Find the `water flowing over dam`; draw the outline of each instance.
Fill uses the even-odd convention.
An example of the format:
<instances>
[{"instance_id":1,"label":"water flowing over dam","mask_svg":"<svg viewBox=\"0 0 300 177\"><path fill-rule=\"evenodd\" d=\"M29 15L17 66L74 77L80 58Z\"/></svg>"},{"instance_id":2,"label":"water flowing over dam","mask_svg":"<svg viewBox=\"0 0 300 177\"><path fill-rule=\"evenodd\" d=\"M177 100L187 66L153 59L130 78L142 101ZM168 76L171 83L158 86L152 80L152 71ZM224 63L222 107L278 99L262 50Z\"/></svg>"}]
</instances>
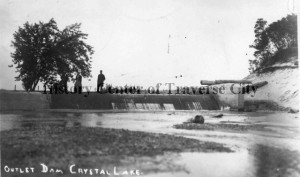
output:
<instances>
[{"instance_id":1,"label":"water flowing over dam","mask_svg":"<svg viewBox=\"0 0 300 177\"><path fill-rule=\"evenodd\" d=\"M65 95L51 95L51 103L50 107L54 109L85 109L120 110L219 110L220 108L218 103L216 99L211 95L171 95L149 94L146 95L142 94L108 94L90 93L89 95L83 94Z\"/></svg>"},{"instance_id":2,"label":"water flowing over dam","mask_svg":"<svg viewBox=\"0 0 300 177\"><path fill-rule=\"evenodd\" d=\"M105 110L133 110L131 111L140 110L170 110L168 111L177 110L219 110L220 108L219 104L215 96L207 94L202 95L166 94L108 94L110 93L102 94L94 92L87 94L88 93L76 94L44 94L40 92L0 91L1 104L0 109L1 111L18 110L32 110L55 109L82 109Z\"/></svg>"}]
</instances>

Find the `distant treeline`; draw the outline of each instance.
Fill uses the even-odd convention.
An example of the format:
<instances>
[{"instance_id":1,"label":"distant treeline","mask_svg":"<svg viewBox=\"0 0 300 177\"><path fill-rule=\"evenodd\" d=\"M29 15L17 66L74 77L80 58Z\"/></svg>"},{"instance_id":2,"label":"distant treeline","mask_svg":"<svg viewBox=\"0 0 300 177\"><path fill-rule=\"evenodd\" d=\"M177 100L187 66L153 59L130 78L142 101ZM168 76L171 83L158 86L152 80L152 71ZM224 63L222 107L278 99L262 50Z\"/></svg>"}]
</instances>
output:
<instances>
[{"instance_id":1,"label":"distant treeline","mask_svg":"<svg viewBox=\"0 0 300 177\"><path fill-rule=\"evenodd\" d=\"M257 21L254 28L255 35L255 39L253 44L248 47L255 49L254 55L254 59L250 59L249 62L250 67L249 68L250 73L260 73L264 71L264 69L269 67L277 63L282 63L287 61L292 57L298 57L297 29L297 15L293 14L292 15L288 15L280 20L279 20L268 25L264 19L260 18Z\"/></svg>"}]
</instances>

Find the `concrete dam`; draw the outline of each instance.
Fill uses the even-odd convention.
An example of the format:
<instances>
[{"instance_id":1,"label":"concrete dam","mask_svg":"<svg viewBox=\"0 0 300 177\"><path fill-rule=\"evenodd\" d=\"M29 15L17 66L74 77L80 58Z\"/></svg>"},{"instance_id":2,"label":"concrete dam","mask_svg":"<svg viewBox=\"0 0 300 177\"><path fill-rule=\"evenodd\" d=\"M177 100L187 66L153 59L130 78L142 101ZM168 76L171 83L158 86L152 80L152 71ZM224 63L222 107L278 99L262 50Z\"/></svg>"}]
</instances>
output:
<instances>
[{"instance_id":1,"label":"concrete dam","mask_svg":"<svg viewBox=\"0 0 300 177\"><path fill-rule=\"evenodd\" d=\"M0 109L1 111L16 110L30 110L53 109L79 109L102 110L133 110L131 111L140 110L148 110L152 111L159 110L170 110L168 111L177 110L220 110L220 107L216 98L214 95L206 94L202 95L166 94L108 94L110 93L102 94L94 92L88 94L84 93L80 94L44 94L40 92L31 92L9 91L0 91L0 96L1 104Z\"/></svg>"}]
</instances>

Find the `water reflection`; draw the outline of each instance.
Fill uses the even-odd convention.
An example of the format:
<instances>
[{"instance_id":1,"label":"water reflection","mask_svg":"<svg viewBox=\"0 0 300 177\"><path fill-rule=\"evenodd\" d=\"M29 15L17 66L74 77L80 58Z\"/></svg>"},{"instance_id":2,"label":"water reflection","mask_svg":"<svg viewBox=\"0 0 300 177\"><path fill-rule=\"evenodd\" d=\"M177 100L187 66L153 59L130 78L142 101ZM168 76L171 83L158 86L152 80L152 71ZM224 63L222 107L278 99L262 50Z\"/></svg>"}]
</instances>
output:
<instances>
[{"instance_id":1,"label":"water reflection","mask_svg":"<svg viewBox=\"0 0 300 177\"><path fill-rule=\"evenodd\" d=\"M25 127L23 128L33 128L39 126L43 126L48 125L46 126L68 127L79 127L81 126L86 127L90 127L101 126L102 124L100 120L98 119L103 115L100 113L92 113L94 114L86 113L81 113L75 112L75 113L53 112L22 112L24 113L10 114L1 114L1 126L0 131L19 128Z\"/></svg>"},{"instance_id":2,"label":"water reflection","mask_svg":"<svg viewBox=\"0 0 300 177\"><path fill-rule=\"evenodd\" d=\"M181 159L179 163L185 164L188 173L182 172L174 174L170 173L166 173L158 176L161 176L167 177L172 176L179 177L190 176L199 177L197 176L218 177L232 177L255 176L250 174L253 172L253 164L249 162L249 154L245 151L240 152L232 153L181 153ZM147 177L151 177L156 175L147 175Z\"/></svg>"},{"instance_id":3,"label":"water reflection","mask_svg":"<svg viewBox=\"0 0 300 177\"><path fill-rule=\"evenodd\" d=\"M293 151L256 144L249 151L245 150L234 153L182 153L180 159L178 163L185 164L186 171L182 171L178 173L163 173L158 176L168 177L175 176L175 177L194 176L225 177L282 177L293 177L300 176L300 156L299 152ZM148 177L157 176L154 174L145 175Z\"/></svg>"},{"instance_id":4,"label":"water reflection","mask_svg":"<svg viewBox=\"0 0 300 177\"><path fill-rule=\"evenodd\" d=\"M266 146L260 144L256 144L251 148L249 152L253 157L253 162L255 166L255 175L260 177L265 177L286 176L299 176L300 174L300 153L296 151L292 151L287 149L283 149L274 147Z\"/></svg>"}]
</instances>

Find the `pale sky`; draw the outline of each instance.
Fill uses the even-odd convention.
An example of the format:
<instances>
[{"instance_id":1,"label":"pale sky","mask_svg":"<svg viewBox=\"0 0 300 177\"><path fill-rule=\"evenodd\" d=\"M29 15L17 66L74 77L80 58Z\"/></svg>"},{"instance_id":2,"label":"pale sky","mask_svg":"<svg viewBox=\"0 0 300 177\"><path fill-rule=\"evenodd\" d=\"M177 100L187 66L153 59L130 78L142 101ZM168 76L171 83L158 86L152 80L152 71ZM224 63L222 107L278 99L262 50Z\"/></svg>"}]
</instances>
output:
<instances>
[{"instance_id":1,"label":"pale sky","mask_svg":"<svg viewBox=\"0 0 300 177\"><path fill-rule=\"evenodd\" d=\"M84 78L83 85L96 86L97 78L100 69L102 69L106 77L106 82L115 85L134 85L153 86L157 83L173 82L177 85L194 86L200 86L200 80L241 79L248 75L248 59L253 57L252 52L249 48L254 39L254 26L257 18L263 18L270 23L278 20L291 13L288 8L288 0L181 0L0 0L0 7L0 39L0 55L1 59L0 78L0 88L13 89L15 84L21 90L21 83L14 81L16 67L8 68L13 63L10 54L14 50L10 45L15 31L27 21L34 23L39 21L48 22L51 18L55 19L60 29L77 22L82 24L81 30L88 35L87 43L94 47L95 52L92 58L92 75L91 82ZM179 79L174 76L183 75Z\"/></svg>"}]
</instances>

